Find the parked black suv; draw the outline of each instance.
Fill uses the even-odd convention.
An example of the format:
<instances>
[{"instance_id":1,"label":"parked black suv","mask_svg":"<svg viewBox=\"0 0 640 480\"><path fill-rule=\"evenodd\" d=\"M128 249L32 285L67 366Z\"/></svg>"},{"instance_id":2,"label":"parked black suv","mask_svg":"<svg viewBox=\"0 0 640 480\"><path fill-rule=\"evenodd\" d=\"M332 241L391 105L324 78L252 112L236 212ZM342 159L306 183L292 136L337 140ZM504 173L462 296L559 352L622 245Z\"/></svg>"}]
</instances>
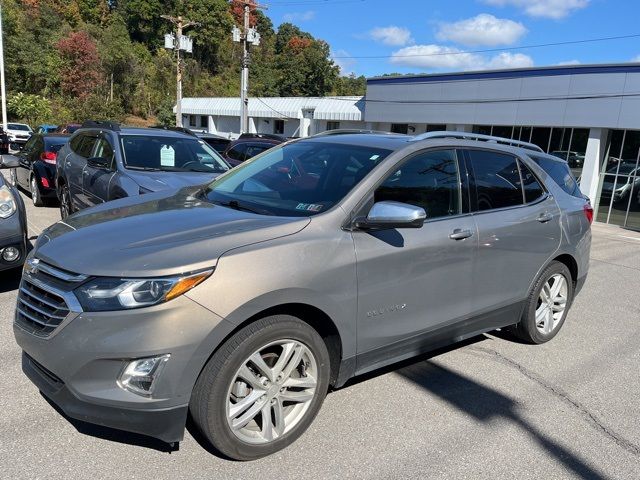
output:
<instances>
[{"instance_id":1,"label":"parked black suv","mask_svg":"<svg viewBox=\"0 0 640 480\"><path fill-rule=\"evenodd\" d=\"M286 141L286 138L275 135L267 134L242 134L237 140L229 144L223 154L225 158L232 166L236 166L245 161L273 147Z\"/></svg>"},{"instance_id":2,"label":"parked black suv","mask_svg":"<svg viewBox=\"0 0 640 480\"><path fill-rule=\"evenodd\" d=\"M160 190L207 183L230 168L223 158L203 141L189 134L168 130L123 127L109 122L87 122L70 139L67 145L59 151L56 178L56 183L62 218L78 210L116 199Z\"/></svg>"},{"instance_id":3,"label":"parked black suv","mask_svg":"<svg viewBox=\"0 0 640 480\"><path fill-rule=\"evenodd\" d=\"M58 152L68 140L71 135L57 134L36 134L32 135L23 148L16 156L20 161L20 166L10 171L10 181L14 186L18 186L27 190L31 193L32 201L35 206L42 206L46 201L57 199L55 183L57 156Z\"/></svg>"}]
</instances>

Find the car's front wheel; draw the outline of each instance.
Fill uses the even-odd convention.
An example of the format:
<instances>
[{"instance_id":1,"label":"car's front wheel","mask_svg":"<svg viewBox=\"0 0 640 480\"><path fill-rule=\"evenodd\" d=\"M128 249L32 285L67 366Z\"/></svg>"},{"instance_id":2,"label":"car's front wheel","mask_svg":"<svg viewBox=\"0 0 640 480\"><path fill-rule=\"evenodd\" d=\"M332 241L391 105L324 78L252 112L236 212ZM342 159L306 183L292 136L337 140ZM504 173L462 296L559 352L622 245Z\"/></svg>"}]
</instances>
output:
<instances>
[{"instance_id":1,"label":"car's front wheel","mask_svg":"<svg viewBox=\"0 0 640 480\"><path fill-rule=\"evenodd\" d=\"M36 175L32 175L30 181L30 192L33 204L38 207L43 206L44 203L41 196L39 189L37 185L37 180L35 176Z\"/></svg>"},{"instance_id":2,"label":"car's front wheel","mask_svg":"<svg viewBox=\"0 0 640 480\"><path fill-rule=\"evenodd\" d=\"M217 350L203 370L195 386L190 403L190 411L195 424L202 434L220 453L237 460L253 460L281 450L299 438L312 422L320 408L328 388L330 364L328 351L323 340L313 328L295 317L280 315L259 320L238 331Z\"/></svg>"},{"instance_id":3,"label":"car's front wheel","mask_svg":"<svg viewBox=\"0 0 640 480\"><path fill-rule=\"evenodd\" d=\"M565 264L554 260L539 276L531 289L520 323L515 326L514 333L523 340L530 343L539 344L549 341L558 333L564 323L573 299L573 285L571 273Z\"/></svg>"}]
</instances>

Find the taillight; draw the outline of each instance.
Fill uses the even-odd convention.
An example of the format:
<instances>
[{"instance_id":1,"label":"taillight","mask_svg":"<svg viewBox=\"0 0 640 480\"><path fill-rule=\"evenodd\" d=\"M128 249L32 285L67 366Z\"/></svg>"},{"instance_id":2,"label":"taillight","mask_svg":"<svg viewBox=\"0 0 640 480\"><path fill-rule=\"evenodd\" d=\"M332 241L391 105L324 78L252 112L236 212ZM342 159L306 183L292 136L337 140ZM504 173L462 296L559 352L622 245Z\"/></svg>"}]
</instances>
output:
<instances>
[{"instance_id":1,"label":"taillight","mask_svg":"<svg viewBox=\"0 0 640 480\"><path fill-rule=\"evenodd\" d=\"M586 217L590 225L591 223L592 225L594 215L594 211L592 207L589 203L588 203L584 205L583 210Z\"/></svg>"},{"instance_id":2,"label":"taillight","mask_svg":"<svg viewBox=\"0 0 640 480\"><path fill-rule=\"evenodd\" d=\"M41 160L42 160L47 163L55 165L56 163L57 158L57 154L54 152L43 152L41 155Z\"/></svg>"}]
</instances>

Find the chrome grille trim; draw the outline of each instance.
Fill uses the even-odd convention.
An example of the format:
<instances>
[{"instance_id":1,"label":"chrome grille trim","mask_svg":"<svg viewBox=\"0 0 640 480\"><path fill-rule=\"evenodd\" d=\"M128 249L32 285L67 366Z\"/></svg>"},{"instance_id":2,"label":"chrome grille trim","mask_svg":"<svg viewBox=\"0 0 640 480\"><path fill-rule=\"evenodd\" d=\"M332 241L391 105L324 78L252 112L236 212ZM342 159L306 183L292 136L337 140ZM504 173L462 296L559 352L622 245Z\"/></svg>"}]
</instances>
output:
<instances>
[{"instance_id":1,"label":"chrome grille trim","mask_svg":"<svg viewBox=\"0 0 640 480\"><path fill-rule=\"evenodd\" d=\"M50 266L43 267L41 262L38 266L39 273L44 274L41 278L36 278L31 274L25 271L20 285L14 321L14 325L28 333L43 338L49 338L55 335L67 324L81 313L82 309L72 290L77 279L84 276L67 274L54 268L54 273L60 272L68 278L74 278L74 281L69 280L69 291L64 285L57 287L46 282L47 276L54 277L49 271L44 270ZM64 280L56 275L58 284Z\"/></svg>"},{"instance_id":2,"label":"chrome grille trim","mask_svg":"<svg viewBox=\"0 0 640 480\"><path fill-rule=\"evenodd\" d=\"M42 262L38 263L38 270L41 272L66 282L70 282L77 283L85 281L89 277L81 274L76 274L64 271L52 266Z\"/></svg>"}]
</instances>

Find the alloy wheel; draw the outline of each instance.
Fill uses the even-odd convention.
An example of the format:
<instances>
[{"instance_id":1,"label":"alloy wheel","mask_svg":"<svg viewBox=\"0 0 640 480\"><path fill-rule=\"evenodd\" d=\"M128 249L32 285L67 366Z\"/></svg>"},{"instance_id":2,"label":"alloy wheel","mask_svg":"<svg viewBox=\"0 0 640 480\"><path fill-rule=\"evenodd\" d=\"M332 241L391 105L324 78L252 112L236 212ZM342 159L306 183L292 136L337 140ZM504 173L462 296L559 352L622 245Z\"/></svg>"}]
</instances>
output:
<instances>
[{"instance_id":1,"label":"alloy wheel","mask_svg":"<svg viewBox=\"0 0 640 480\"><path fill-rule=\"evenodd\" d=\"M71 210L69 194L68 188L65 184L62 189L60 201L60 205L61 219L65 219L71 214Z\"/></svg>"},{"instance_id":2,"label":"alloy wheel","mask_svg":"<svg viewBox=\"0 0 640 480\"><path fill-rule=\"evenodd\" d=\"M231 431L241 441L252 444L266 444L280 438L296 426L306 414L316 394L318 371L317 361L310 349L299 341L287 339L270 343L259 349L243 362L233 378L227 392L226 418Z\"/></svg>"},{"instance_id":3,"label":"alloy wheel","mask_svg":"<svg viewBox=\"0 0 640 480\"><path fill-rule=\"evenodd\" d=\"M10 182L12 186L17 187L17 173L15 168L12 168L10 171Z\"/></svg>"},{"instance_id":4,"label":"alloy wheel","mask_svg":"<svg viewBox=\"0 0 640 480\"><path fill-rule=\"evenodd\" d=\"M39 193L37 185L35 176L34 175L31 179L30 184L30 190L32 201L34 205L37 205L39 201Z\"/></svg>"},{"instance_id":5,"label":"alloy wheel","mask_svg":"<svg viewBox=\"0 0 640 480\"><path fill-rule=\"evenodd\" d=\"M535 321L538 331L547 335L554 331L562 319L567 306L568 290L568 285L567 280L564 275L558 273L551 276L545 283L539 295L535 314Z\"/></svg>"}]
</instances>

